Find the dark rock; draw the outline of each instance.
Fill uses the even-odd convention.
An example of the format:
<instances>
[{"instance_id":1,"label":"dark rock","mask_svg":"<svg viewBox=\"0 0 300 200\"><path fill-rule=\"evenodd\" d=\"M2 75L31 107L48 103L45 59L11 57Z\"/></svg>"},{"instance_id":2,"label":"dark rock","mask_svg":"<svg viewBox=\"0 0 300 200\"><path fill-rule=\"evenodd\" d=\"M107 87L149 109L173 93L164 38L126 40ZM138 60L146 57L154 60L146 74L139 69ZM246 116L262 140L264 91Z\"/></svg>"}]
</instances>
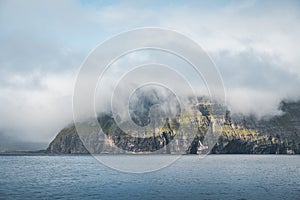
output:
<instances>
[{"instance_id":1,"label":"dark rock","mask_svg":"<svg viewBox=\"0 0 300 200\"><path fill-rule=\"evenodd\" d=\"M227 111L224 121L224 126L222 136L220 136L216 144L211 151L211 153L218 154L285 154L290 151L300 155L300 102L296 103L289 103L283 102L279 107L285 112L282 116L277 116L267 119L258 120L252 116L231 116ZM204 117L200 119L195 119L195 122L199 125L198 130L198 134L187 143L187 140L179 137L175 138L175 129L181 124L175 120L172 121L173 126L169 125L172 123L167 120L165 130L160 134L142 138L129 136L121 130L115 123L113 119L110 115L104 115L100 124L105 133L112 142L120 149L129 152L137 153L144 152L154 152L158 150L162 153L181 153L196 154L198 153L210 123L210 109L204 105L199 105L199 109ZM88 152L77 133L74 125L70 125L62 130L50 144L46 151L49 153L88 153ZM95 147L92 153L102 153L103 144L97 144L95 137L92 137L87 143L96 143L90 146ZM177 145L168 145L172 141Z\"/></svg>"}]
</instances>

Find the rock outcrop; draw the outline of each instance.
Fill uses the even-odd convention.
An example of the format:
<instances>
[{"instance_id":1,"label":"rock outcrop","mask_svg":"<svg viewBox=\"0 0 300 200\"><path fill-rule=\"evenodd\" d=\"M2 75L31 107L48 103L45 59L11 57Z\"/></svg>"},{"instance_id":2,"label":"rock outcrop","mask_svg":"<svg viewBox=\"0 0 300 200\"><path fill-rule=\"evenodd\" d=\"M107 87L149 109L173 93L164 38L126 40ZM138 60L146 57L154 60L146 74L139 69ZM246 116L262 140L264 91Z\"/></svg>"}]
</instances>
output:
<instances>
[{"instance_id":1,"label":"rock outcrop","mask_svg":"<svg viewBox=\"0 0 300 200\"><path fill-rule=\"evenodd\" d=\"M282 115L270 118L258 120L253 116L236 116L232 119L228 115L223 128L223 133L215 146L212 150L212 153L222 153L255 154L300 154L300 102L288 103L282 102L279 108L283 111Z\"/></svg>"},{"instance_id":2,"label":"rock outcrop","mask_svg":"<svg viewBox=\"0 0 300 200\"><path fill-rule=\"evenodd\" d=\"M63 129L62 129L52 142L51 142L46 151L46 152L51 153L71 154L80 153L88 153L87 149L85 147L79 137L76 131L76 129L74 125L71 125L67 127Z\"/></svg>"},{"instance_id":3,"label":"rock outcrop","mask_svg":"<svg viewBox=\"0 0 300 200\"><path fill-rule=\"evenodd\" d=\"M229 111L226 113L222 133L214 147L211 149L211 153L216 154L284 154L291 153L300 154L300 102L294 103L287 103L283 102L281 105L282 115L273 117L268 119L257 120L254 116L231 116ZM100 124L107 136L105 144L96 146L92 153L110 153L103 151L103 146L116 146L126 152L140 153L141 152L154 152L161 149L160 153L170 153L195 154L200 152L203 147L202 143L211 121L208 110L200 106L199 109L203 115L196 119L198 126L198 134L187 141L186 138L176 137L176 123L181 123L172 118L161 129L161 134L140 138L133 137L126 134L119 129L111 116L105 115L105 120L98 121L106 124ZM50 144L46 151L49 153L89 153L77 133L74 125L70 125L62 130ZM87 143L96 141L96 138L91 138ZM175 145L166 145L172 140Z\"/></svg>"}]
</instances>

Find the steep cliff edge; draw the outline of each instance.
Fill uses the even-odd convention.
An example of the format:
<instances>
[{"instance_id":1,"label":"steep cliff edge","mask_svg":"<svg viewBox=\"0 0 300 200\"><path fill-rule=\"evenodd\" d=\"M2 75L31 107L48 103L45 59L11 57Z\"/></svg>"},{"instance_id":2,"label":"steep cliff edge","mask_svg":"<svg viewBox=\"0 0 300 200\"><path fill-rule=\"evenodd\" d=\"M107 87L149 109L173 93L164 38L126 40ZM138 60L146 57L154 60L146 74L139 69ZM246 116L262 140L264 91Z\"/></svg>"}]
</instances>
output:
<instances>
[{"instance_id":1,"label":"steep cliff edge","mask_svg":"<svg viewBox=\"0 0 300 200\"><path fill-rule=\"evenodd\" d=\"M266 154L284 154L291 153L300 154L300 102L292 103L288 103L282 102L281 109L284 113L280 116L276 116L269 119L258 120L251 116L232 116L227 112L224 122L222 133L211 152L215 154ZM109 143L116 145L127 151L136 153L146 151L152 152L166 145L174 136L176 132L174 127L175 121L163 127L160 135L149 137L146 139L137 139L128 137L115 127L111 118L105 119L109 125L106 130L111 130ZM88 153L77 133L74 125L70 125L62 130L50 144L46 151L49 153ZM197 153L201 147L201 142L204 136L202 133L208 129L208 125L210 121L209 114L204 114L202 119L196 119L202 123L201 129L199 127L199 132L191 143L180 143L180 140L174 142L178 143L177 149L166 149L165 153L177 152L191 154ZM93 153L101 152L97 148Z\"/></svg>"},{"instance_id":2,"label":"steep cliff edge","mask_svg":"<svg viewBox=\"0 0 300 200\"><path fill-rule=\"evenodd\" d=\"M296 102L290 103L282 102L279 108L283 111L282 115L266 119L256 120L254 116L234 116L232 120L230 116L228 116L223 128L223 133L216 145L212 150L212 153L226 153L269 154L300 154L300 102Z\"/></svg>"},{"instance_id":3,"label":"steep cliff edge","mask_svg":"<svg viewBox=\"0 0 300 200\"><path fill-rule=\"evenodd\" d=\"M87 149L85 147L79 137L76 131L76 129L74 125L71 125L61 130L55 138L49 145L46 151L46 152L51 153L59 153L63 154L78 153L88 153Z\"/></svg>"}]
</instances>

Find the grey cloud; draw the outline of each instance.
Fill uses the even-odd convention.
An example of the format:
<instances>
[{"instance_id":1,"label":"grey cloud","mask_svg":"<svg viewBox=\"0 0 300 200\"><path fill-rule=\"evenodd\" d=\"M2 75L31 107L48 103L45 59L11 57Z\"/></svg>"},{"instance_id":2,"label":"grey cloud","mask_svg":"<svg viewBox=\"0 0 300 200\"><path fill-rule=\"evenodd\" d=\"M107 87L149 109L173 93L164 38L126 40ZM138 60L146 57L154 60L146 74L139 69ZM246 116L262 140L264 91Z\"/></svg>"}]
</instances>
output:
<instances>
[{"instance_id":1,"label":"grey cloud","mask_svg":"<svg viewBox=\"0 0 300 200\"><path fill-rule=\"evenodd\" d=\"M220 70L222 75L225 82L228 87L243 87L256 89L261 90L265 90L278 91L284 89L288 90L295 87L300 80L299 79L300 77L295 74L290 73L288 70L284 70L284 65L288 64L278 60L277 56L268 55L267 53L263 53L257 52L253 49L249 49L244 51L236 53L232 53L227 51L219 53L216 57L212 56Z\"/></svg>"},{"instance_id":2,"label":"grey cloud","mask_svg":"<svg viewBox=\"0 0 300 200\"><path fill-rule=\"evenodd\" d=\"M233 112L237 112L245 114L253 114L258 117L262 117L268 115L280 114L279 105L282 100L295 100L300 98L300 90L298 86L300 85L300 77L296 74L294 74L287 70L284 70L284 65L288 64L281 61L281 60L274 56L264 53L257 52L252 49L249 49L239 53L223 52L217 55L212 55L222 75L227 93L228 103Z\"/></svg>"},{"instance_id":3,"label":"grey cloud","mask_svg":"<svg viewBox=\"0 0 300 200\"><path fill-rule=\"evenodd\" d=\"M6 134L0 132L0 152L12 151L21 150L26 150L24 151L33 150L41 150L46 148L48 144L47 143L35 142L28 142L17 139L10 135L6 135Z\"/></svg>"}]
</instances>

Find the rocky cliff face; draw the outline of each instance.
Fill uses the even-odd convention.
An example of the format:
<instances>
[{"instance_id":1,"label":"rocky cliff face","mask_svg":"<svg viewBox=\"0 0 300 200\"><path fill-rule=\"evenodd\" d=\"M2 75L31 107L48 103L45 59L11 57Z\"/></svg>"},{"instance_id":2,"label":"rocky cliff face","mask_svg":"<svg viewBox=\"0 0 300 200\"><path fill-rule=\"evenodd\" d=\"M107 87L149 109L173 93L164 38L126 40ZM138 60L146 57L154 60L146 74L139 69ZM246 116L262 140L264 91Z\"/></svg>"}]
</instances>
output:
<instances>
[{"instance_id":1,"label":"rocky cliff face","mask_svg":"<svg viewBox=\"0 0 300 200\"><path fill-rule=\"evenodd\" d=\"M51 142L46 151L46 152L51 153L60 153L64 154L77 153L88 153L87 149L85 147L79 137L76 131L76 129L74 125L70 125L70 126L63 129L62 129L52 142Z\"/></svg>"},{"instance_id":2,"label":"rocky cliff face","mask_svg":"<svg viewBox=\"0 0 300 200\"><path fill-rule=\"evenodd\" d=\"M212 153L237 153L244 154L242 153L253 154L282 154L291 153L300 154L300 102L289 103L281 102L280 108L283 112L282 116L277 116L267 119L256 120L254 116L234 116L232 120L228 115L223 128L223 134L219 139L215 147L213 148Z\"/></svg>"},{"instance_id":3,"label":"rocky cliff face","mask_svg":"<svg viewBox=\"0 0 300 200\"><path fill-rule=\"evenodd\" d=\"M229 112L226 113L222 133L214 147L212 148L211 153L220 154L230 153L245 154L273 154L300 153L300 102L294 103L286 103L282 102L281 108L284 113L283 115L274 117L270 119L257 120L252 116L230 116ZM103 150L103 145L110 146L116 146L126 152L132 152L136 153L143 152L153 152L161 149L160 153L171 153L196 154L203 150L203 140L208 129L211 121L209 114L209 110L204 106L198 107L203 115L194 120L198 122L198 134L189 140L186 140L186 138L176 137L176 125L184 122L179 122L174 119L170 119L161 130L161 134L142 138L138 138L127 135L120 130L109 115L102 116L106 119L98 121L106 123L101 125L102 129L106 132L107 137L103 144L95 146L92 153L109 153ZM77 133L74 125L70 125L62 130L50 144L46 151L49 153L88 153ZM87 143L95 142L95 138L91 137L90 141L84 141ZM174 145L166 145L172 140Z\"/></svg>"},{"instance_id":4,"label":"rocky cliff face","mask_svg":"<svg viewBox=\"0 0 300 200\"><path fill-rule=\"evenodd\" d=\"M75 125L71 125L63 129L50 144L46 151L46 152L51 153L88 153L88 152L84 145L88 145L89 152L92 153L151 153L155 152L160 153L180 153L187 154L190 147L191 149L191 144L187 142L186 138L180 137L176 137L175 128L176 124L174 122L168 123L162 129L162 133L155 136L151 135L148 137L134 137L123 132L123 130L119 128L110 115L104 115L100 121L103 132L105 130L106 138L104 139L92 134L88 137L84 137L84 136L80 138L76 131ZM88 130L89 125L85 124L81 126L85 126ZM175 145L169 144L171 140ZM86 142L83 145L82 140Z\"/></svg>"}]
</instances>

